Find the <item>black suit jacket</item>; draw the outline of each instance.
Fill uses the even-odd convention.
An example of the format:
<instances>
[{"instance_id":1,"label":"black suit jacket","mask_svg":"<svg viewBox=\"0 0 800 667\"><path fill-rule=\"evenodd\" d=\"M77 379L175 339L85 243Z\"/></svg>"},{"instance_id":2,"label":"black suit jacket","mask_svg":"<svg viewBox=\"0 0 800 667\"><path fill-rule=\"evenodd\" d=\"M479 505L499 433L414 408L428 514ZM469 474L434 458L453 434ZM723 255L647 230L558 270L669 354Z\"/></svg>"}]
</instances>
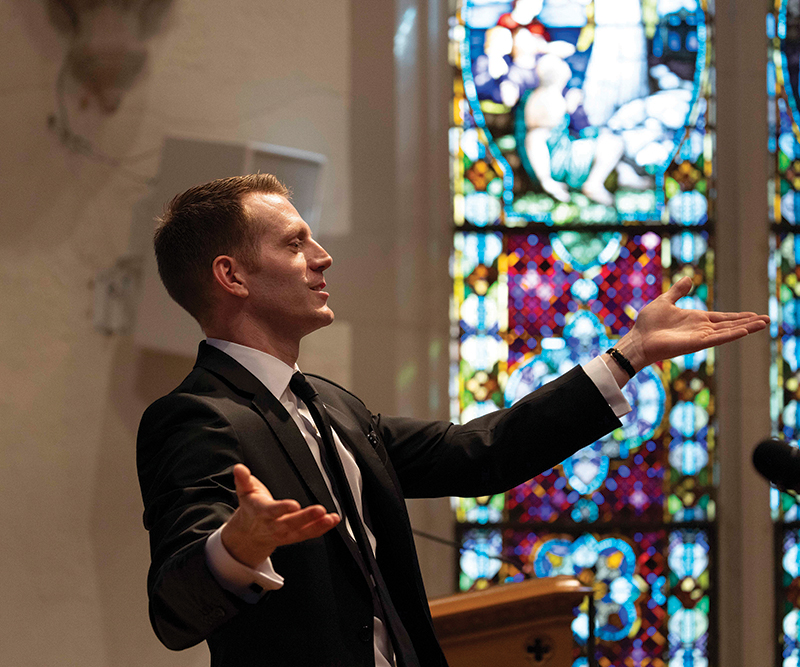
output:
<instances>
[{"instance_id":1,"label":"black suit jacket","mask_svg":"<svg viewBox=\"0 0 800 667\"><path fill-rule=\"evenodd\" d=\"M231 468L242 461L276 498L294 498L303 506L318 503L335 512L323 478L299 430L278 400L250 373L225 353L202 343L194 370L175 391L151 405L142 417L137 444L137 461L144 504L144 523L150 534L152 562L148 578L151 623L160 639L169 648L180 649L208 640L212 666L301 665L373 665L373 606L370 591L342 523L322 537L275 549L272 559L275 570L286 578L283 588L266 594L257 604L248 604L221 588L205 564L205 541L238 506ZM323 378L309 378L327 407L334 428L355 456L363 475L363 502L369 508L381 571L422 665L446 665L433 630L403 497L476 496L501 492L556 464L620 424L600 393L579 367L512 406L463 425L374 415L352 394Z\"/></svg>"}]
</instances>

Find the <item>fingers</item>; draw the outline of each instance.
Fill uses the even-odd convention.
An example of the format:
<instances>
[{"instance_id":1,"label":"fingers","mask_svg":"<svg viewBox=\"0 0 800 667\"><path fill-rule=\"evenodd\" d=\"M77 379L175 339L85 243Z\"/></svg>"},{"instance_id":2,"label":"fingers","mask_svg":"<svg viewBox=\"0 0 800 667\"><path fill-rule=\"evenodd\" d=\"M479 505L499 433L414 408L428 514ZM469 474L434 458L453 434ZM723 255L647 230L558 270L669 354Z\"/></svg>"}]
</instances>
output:
<instances>
[{"instance_id":1,"label":"fingers","mask_svg":"<svg viewBox=\"0 0 800 667\"><path fill-rule=\"evenodd\" d=\"M674 305L679 299L688 295L692 289L693 283L691 277L685 276L678 281L663 295Z\"/></svg>"},{"instance_id":2,"label":"fingers","mask_svg":"<svg viewBox=\"0 0 800 667\"><path fill-rule=\"evenodd\" d=\"M749 333L754 333L765 329L769 323L769 318L765 316L759 316L753 315L749 317L743 317L732 319L715 320L714 318L709 318L712 323L716 331L722 331L734 329L741 329Z\"/></svg>"},{"instance_id":3,"label":"fingers","mask_svg":"<svg viewBox=\"0 0 800 667\"><path fill-rule=\"evenodd\" d=\"M313 505L307 507L286 513L276 520L276 524L283 530L288 532L297 530L308 524L318 520L326 515L326 511L324 507L320 505Z\"/></svg>"},{"instance_id":4,"label":"fingers","mask_svg":"<svg viewBox=\"0 0 800 667\"><path fill-rule=\"evenodd\" d=\"M765 315L761 315L751 312L719 312L713 311L708 313L709 320L713 322L739 322L755 321L757 320L762 321L766 324L770 323L770 318Z\"/></svg>"},{"instance_id":5,"label":"fingers","mask_svg":"<svg viewBox=\"0 0 800 667\"><path fill-rule=\"evenodd\" d=\"M737 328L718 332L710 335L704 339L702 347L698 349L720 346L734 341L744 337L751 333L753 333L744 328Z\"/></svg>"},{"instance_id":6,"label":"fingers","mask_svg":"<svg viewBox=\"0 0 800 667\"><path fill-rule=\"evenodd\" d=\"M743 326L747 329L748 333L753 333L765 329L769 323L769 318L759 318L746 322Z\"/></svg>"},{"instance_id":7,"label":"fingers","mask_svg":"<svg viewBox=\"0 0 800 667\"><path fill-rule=\"evenodd\" d=\"M282 501L273 501L270 507L259 513L254 530L249 539L253 542L265 545L271 553L275 548L319 537L333 528L341 521L337 514L329 514L322 505L313 505L300 509L298 504L294 501L286 501L293 503L293 509L287 510Z\"/></svg>"},{"instance_id":8,"label":"fingers","mask_svg":"<svg viewBox=\"0 0 800 667\"><path fill-rule=\"evenodd\" d=\"M720 344L746 336L749 332L747 328L743 327L734 328L723 330L716 332L709 337L709 340L718 340L722 342L714 344Z\"/></svg>"},{"instance_id":9,"label":"fingers","mask_svg":"<svg viewBox=\"0 0 800 667\"><path fill-rule=\"evenodd\" d=\"M248 494L260 492L265 493L271 498L272 497L267 488L256 477L252 475L249 469L244 464L236 464L233 470L236 492L240 499Z\"/></svg>"},{"instance_id":10,"label":"fingers","mask_svg":"<svg viewBox=\"0 0 800 667\"><path fill-rule=\"evenodd\" d=\"M722 345L739 339L766 328L767 324L764 319L759 317L745 322L740 322L736 324L722 323L715 326L715 330L707 334L702 340L702 347L704 348Z\"/></svg>"},{"instance_id":11,"label":"fingers","mask_svg":"<svg viewBox=\"0 0 800 667\"><path fill-rule=\"evenodd\" d=\"M267 488L258 478L251 474L248 468L242 464L237 464L234 468L234 478L240 506L246 506L253 511L257 511L266 519L275 519L287 513L297 511L300 507L299 503L293 499L281 500L275 500Z\"/></svg>"},{"instance_id":12,"label":"fingers","mask_svg":"<svg viewBox=\"0 0 800 667\"><path fill-rule=\"evenodd\" d=\"M238 464L233 468L237 494L241 505L243 501L249 505L252 511L257 512L261 522L275 522L274 530L292 541L309 538L306 536L298 537L298 535L320 535L339 523L340 519L337 514L327 514L323 505L313 505L301 509L300 504L293 499L275 500L265 486L242 464Z\"/></svg>"},{"instance_id":13,"label":"fingers","mask_svg":"<svg viewBox=\"0 0 800 667\"><path fill-rule=\"evenodd\" d=\"M770 323L768 319L763 321L763 319L756 322L751 323L747 325L748 331L751 333L765 329Z\"/></svg>"},{"instance_id":14,"label":"fingers","mask_svg":"<svg viewBox=\"0 0 800 667\"><path fill-rule=\"evenodd\" d=\"M287 514L276 521L276 533L280 536L280 540L286 544L318 537L337 525L340 521L339 515L326 513L325 508L319 505L315 505Z\"/></svg>"},{"instance_id":15,"label":"fingers","mask_svg":"<svg viewBox=\"0 0 800 667\"><path fill-rule=\"evenodd\" d=\"M304 540L313 539L321 536L336 526L340 521L339 515L335 514L326 514L318 520L308 524L302 528L300 540Z\"/></svg>"}]
</instances>

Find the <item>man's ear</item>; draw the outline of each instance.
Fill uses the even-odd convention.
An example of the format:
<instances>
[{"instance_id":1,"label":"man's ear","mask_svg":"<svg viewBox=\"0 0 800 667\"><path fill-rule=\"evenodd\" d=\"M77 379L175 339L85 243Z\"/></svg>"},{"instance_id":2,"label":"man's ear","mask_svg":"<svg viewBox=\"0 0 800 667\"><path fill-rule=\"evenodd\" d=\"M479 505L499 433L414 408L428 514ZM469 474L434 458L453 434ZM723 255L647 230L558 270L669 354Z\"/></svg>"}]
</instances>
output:
<instances>
[{"instance_id":1,"label":"man's ear","mask_svg":"<svg viewBox=\"0 0 800 667\"><path fill-rule=\"evenodd\" d=\"M245 277L240 264L236 259L226 255L220 255L215 258L212 263L212 274L217 285L226 292L234 296L243 298L249 296L249 290L246 283Z\"/></svg>"}]
</instances>

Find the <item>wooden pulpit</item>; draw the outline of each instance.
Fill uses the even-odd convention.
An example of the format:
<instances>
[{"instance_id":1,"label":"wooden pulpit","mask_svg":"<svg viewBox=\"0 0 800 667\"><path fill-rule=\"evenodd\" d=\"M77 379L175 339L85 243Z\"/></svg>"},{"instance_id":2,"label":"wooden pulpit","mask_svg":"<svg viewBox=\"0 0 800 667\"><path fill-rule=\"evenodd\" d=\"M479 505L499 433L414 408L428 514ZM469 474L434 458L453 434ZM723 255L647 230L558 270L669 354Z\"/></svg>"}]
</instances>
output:
<instances>
[{"instance_id":1,"label":"wooden pulpit","mask_svg":"<svg viewBox=\"0 0 800 667\"><path fill-rule=\"evenodd\" d=\"M550 667L569 667L573 662L573 640L571 625L574 618L573 611L592 590L571 577L532 579L522 582L493 587L483 591L464 593L430 601L431 612L438 637L451 667L529 667L539 665Z\"/></svg>"}]
</instances>

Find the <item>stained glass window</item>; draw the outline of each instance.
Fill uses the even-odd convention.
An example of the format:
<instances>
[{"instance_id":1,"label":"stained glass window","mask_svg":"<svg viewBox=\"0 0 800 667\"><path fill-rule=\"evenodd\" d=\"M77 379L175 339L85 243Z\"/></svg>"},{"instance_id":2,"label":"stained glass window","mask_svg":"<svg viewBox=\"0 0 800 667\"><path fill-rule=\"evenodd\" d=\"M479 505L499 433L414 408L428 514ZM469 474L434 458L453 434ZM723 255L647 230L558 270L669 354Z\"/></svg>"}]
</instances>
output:
<instances>
[{"instance_id":1,"label":"stained glass window","mask_svg":"<svg viewBox=\"0 0 800 667\"><path fill-rule=\"evenodd\" d=\"M642 306L688 274L696 289L678 305L688 308L710 309L714 286L713 199L714 109L712 31L713 7L701 0L454 0L451 19L449 56L455 72L450 145L454 206L452 419L461 422L511 404L534 389L600 353L628 331ZM713 350L668 361L640 372L623 391L634 409L615 432L505 495L453 500L461 545L459 587L469 591L534 576L574 575L594 588L596 658L599 665L637 664L701 667L713 656L716 460L714 355ZM574 667L587 664L588 604L576 609Z\"/></svg>"},{"instance_id":2,"label":"stained glass window","mask_svg":"<svg viewBox=\"0 0 800 667\"><path fill-rule=\"evenodd\" d=\"M769 213L772 226L769 273L770 281L770 313L772 320L771 415L773 434L797 445L800 350L797 339L800 334L800 288L798 264L800 257L800 238L796 234L800 181L800 134L798 128L798 74L800 67L800 5L784 0L774 0L767 16L767 33L769 47L767 81L768 87L769 149L772 155L772 172L769 184ZM771 507L776 533L777 616L778 662L785 667L796 667L800 661L800 644L797 637L800 624L800 579L798 548L799 507L794 498L773 488L771 492Z\"/></svg>"}]
</instances>

